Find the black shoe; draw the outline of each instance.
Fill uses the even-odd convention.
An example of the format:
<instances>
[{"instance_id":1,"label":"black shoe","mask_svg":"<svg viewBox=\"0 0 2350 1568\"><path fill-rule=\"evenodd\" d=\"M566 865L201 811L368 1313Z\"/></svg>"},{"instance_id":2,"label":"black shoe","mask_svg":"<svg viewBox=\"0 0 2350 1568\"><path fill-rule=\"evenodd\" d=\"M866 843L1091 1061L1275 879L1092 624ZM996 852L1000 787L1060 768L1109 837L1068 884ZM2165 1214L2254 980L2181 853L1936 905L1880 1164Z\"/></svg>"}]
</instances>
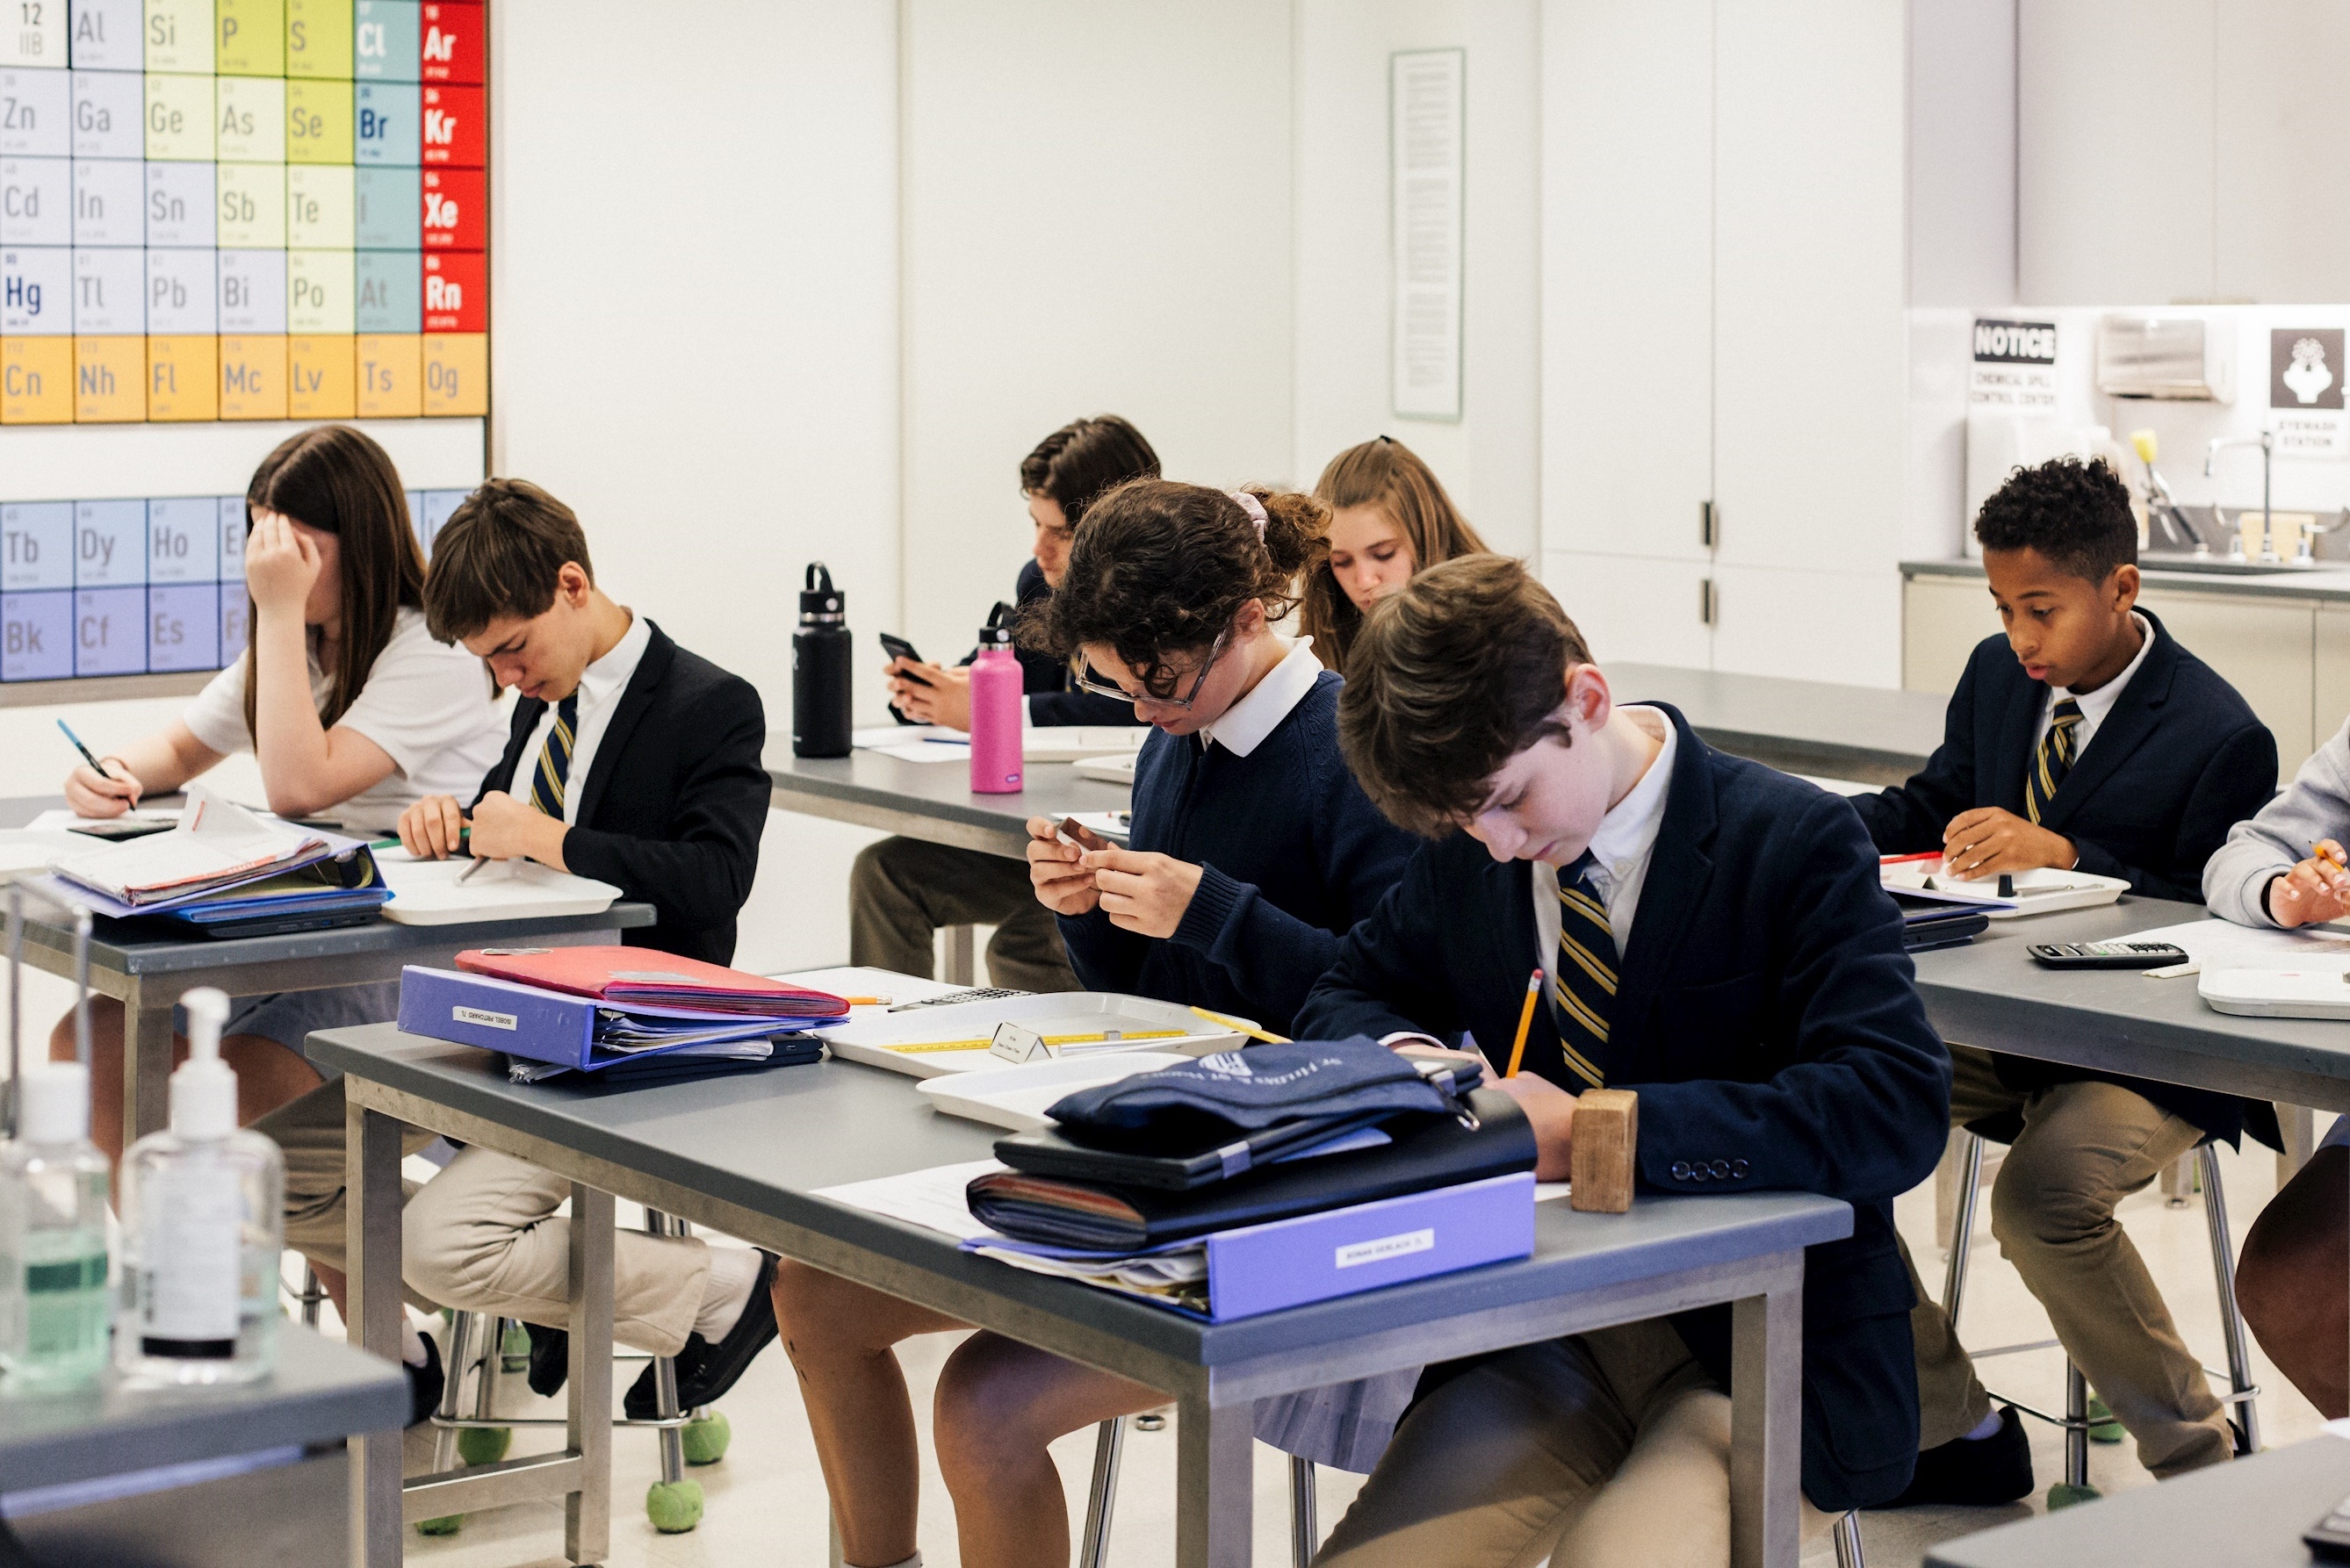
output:
<instances>
[{"instance_id":1,"label":"black shoe","mask_svg":"<svg viewBox=\"0 0 2350 1568\"><path fill-rule=\"evenodd\" d=\"M526 1382L531 1391L541 1397L550 1397L561 1390L567 1380L568 1331L525 1323L531 1345Z\"/></svg>"},{"instance_id":2,"label":"black shoe","mask_svg":"<svg viewBox=\"0 0 2350 1568\"><path fill-rule=\"evenodd\" d=\"M778 1335L771 1293L777 1259L762 1252L760 1269L739 1320L714 1345L697 1334L691 1335L675 1358L678 1403L681 1413L713 1403L731 1389L760 1351ZM655 1415L655 1365L650 1362L624 1397L623 1410L630 1419L652 1419Z\"/></svg>"},{"instance_id":3,"label":"black shoe","mask_svg":"<svg viewBox=\"0 0 2350 1568\"><path fill-rule=\"evenodd\" d=\"M1911 1486L1886 1507L1898 1508L1927 1504L1991 1505L2016 1501L2029 1495L2034 1489L2029 1442L2014 1407L2002 1407L1998 1432L1981 1439L1960 1438L1919 1453Z\"/></svg>"},{"instance_id":4,"label":"black shoe","mask_svg":"<svg viewBox=\"0 0 2350 1568\"><path fill-rule=\"evenodd\" d=\"M436 1342L429 1335L421 1335L426 1353L426 1361L421 1366L401 1365L410 1385L411 1408L406 1426L412 1428L427 1420L436 1410L445 1389L445 1374Z\"/></svg>"}]
</instances>

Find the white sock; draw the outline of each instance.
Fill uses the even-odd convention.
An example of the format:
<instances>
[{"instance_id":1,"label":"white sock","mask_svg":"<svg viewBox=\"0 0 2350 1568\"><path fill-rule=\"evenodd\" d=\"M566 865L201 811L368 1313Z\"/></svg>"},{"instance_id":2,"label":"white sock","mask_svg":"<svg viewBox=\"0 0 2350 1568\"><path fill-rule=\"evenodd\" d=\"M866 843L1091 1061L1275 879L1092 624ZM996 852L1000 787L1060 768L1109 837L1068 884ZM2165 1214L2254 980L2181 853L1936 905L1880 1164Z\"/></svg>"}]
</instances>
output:
<instances>
[{"instance_id":1,"label":"white sock","mask_svg":"<svg viewBox=\"0 0 2350 1568\"><path fill-rule=\"evenodd\" d=\"M735 1325L748 1303L761 1266L759 1252L747 1247L709 1247L710 1262L702 1301L692 1329L706 1340L714 1344Z\"/></svg>"},{"instance_id":2,"label":"white sock","mask_svg":"<svg viewBox=\"0 0 2350 1568\"><path fill-rule=\"evenodd\" d=\"M401 1316L402 1344L401 1360L409 1366L422 1367L427 1364L428 1357L423 1340L414 1323L403 1311Z\"/></svg>"},{"instance_id":3,"label":"white sock","mask_svg":"<svg viewBox=\"0 0 2350 1568\"><path fill-rule=\"evenodd\" d=\"M1963 1440L1975 1441L1985 1439L1997 1435L2002 1429L2003 1423L2002 1415L1994 1409L1979 1426L1963 1435Z\"/></svg>"},{"instance_id":4,"label":"white sock","mask_svg":"<svg viewBox=\"0 0 2350 1568\"><path fill-rule=\"evenodd\" d=\"M880 1568L922 1568L922 1560L919 1550L915 1554L896 1564L880 1565ZM855 1564L848 1567L855 1568Z\"/></svg>"}]
</instances>

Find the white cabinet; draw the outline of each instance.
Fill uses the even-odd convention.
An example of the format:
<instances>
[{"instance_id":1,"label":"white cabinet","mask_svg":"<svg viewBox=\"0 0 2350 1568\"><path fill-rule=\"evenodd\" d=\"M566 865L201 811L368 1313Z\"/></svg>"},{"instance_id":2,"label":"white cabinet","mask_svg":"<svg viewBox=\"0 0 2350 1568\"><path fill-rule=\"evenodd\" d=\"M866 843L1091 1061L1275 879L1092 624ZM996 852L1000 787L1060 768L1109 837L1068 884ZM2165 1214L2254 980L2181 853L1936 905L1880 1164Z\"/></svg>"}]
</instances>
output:
<instances>
[{"instance_id":1,"label":"white cabinet","mask_svg":"<svg viewBox=\"0 0 2350 1568\"><path fill-rule=\"evenodd\" d=\"M2221 11L2215 44L2214 294L2218 298L2299 303L2337 301L2350 296L2350 163L2336 152L2344 130L2337 86L2350 69L2350 8L2337 0L2231 0Z\"/></svg>"},{"instance_id":2,"label":"white cabinet","mask_svg":"<svg viewBox=\"0 0 2350 1568\"><path fill-rule=\"evenodd\" d=\"M1985 638L2003 630L1984 581L1979 577L1921 575L1908 579L1904 587L1902 689L1947 696L1954 691L1974 648Z\"/></svg>"},{"instance_id":3,"label":"white cabinet","mask_svg":"<svg viewBox=\"0 0 2350 1568\"><path fill-rule=\"evenodd\" d=\"M1723 562L1714 567L1714 668L1725 670L1857 686L1890 686L1901 662L1901 599L1885 589L1883 575L1827 569L1742 566Z\"/></svg>"},{"instance_id":4,"label":"white cabinet","mask_svg":"<svg viewBox=\"0 0 2350 1568\"><path fill-rule=\"evenodd\" d=\"M1713 661L1713 632L1700 616L1701 600L1707 590L1708 568L1702 562L1659 560L1600 553L1549 552L1544 558L1543 579L1581 633L1599 664L1644 663L1709 669Z\"/></svg>"}]
</instances>

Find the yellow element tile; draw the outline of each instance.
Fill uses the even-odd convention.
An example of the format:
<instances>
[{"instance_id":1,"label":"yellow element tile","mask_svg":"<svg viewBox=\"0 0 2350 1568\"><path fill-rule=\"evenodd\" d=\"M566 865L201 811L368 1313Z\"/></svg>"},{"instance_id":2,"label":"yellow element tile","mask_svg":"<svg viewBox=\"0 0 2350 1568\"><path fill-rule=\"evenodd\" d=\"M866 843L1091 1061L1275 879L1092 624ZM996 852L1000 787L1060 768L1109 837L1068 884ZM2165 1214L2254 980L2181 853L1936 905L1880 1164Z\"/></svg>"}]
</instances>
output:
<instances>
[{"instance_id":1,"label":"yellow element tile","mask_svg":"<svg viewBox=\"0 0 2350 1568\"><path fill-rule=\"evenodd\" d=\"M287 417L287 338L282 336L224 337L220 340L221 381L219 416L222 420L276 420Z\"/></svg>"},{"instance_id":2,"label":"yellow element tile","mask_svg":"<svg viewBox=\"0 0 2350 1568\"><path fill-rule=\"evenodd\" d=\"M215 68L213 46L214 0L143 0L144 69L149 72L180 72L210 76Z\"/></svg>"},{"instance_id":3,"label":"yellow element tile","mask_svg":"<svg viewBox=\"0 0 2350 1568\"><path fill-rule=\"evenodd\" d=\"M218 337L208 336L157 336L148 337L147 418L151 421L213 421L218 418Z\"/></svg>"},{"instance_id":4,"label":"yellow element tile","mask_svg":"<svg viewBox=\"0 0 2350 1568\"><path fill-rule=\"evenodd\" d=\"M355 170L349 165L293 165L286 171L286 244L295 247L348 251L354 245L356 232Z\"/></svg>"},{"instance_id":5,"label":"yellow element tile","mask_svg":"<svg viewBox=\"0 0 2350 1568\"><path fill-rule=\"evenodd\" d=\"M224 162L218 165L216 195L217 243L222 248L281 249L286 244L286 166L273 163L240 164Z\"/></svg>"},{"instance_id":6,"label":"yellow element tile","mask_svg":"<svg viewBox=\"0 0 2350 1568\"><path fill-rule=\"evenodd\" d=\"M285 81L279 78L223 77L216 78L215 104L216 155L222 161L280 164L284 163L287 120Z\"/></svg>"},{"instance_id":7,"label":"yellow element tile","mask_svg":"<svg viewBox=\"0 0 2350 1568\"><path fill-rule=\"evenodd\" d=\"M423 390L421 412L428 416L475 416L487 414L487 338L485 334L435 334L423 337Z\"/></svg>"},{"instance_id":8,"label":"yellow element tile","mask_svg":"<svg viewBox=\"0 0 2350 1568\"><path fill-rule=\"evenodd\" d=\"M73 417L77 422L138 422L146 420L146 339L134 336L80 337L73 339L75 360Z\"/></svg>"},{"instance_id":9,"label":"yellow element tile","mask_svg":"<svg viewBox=\"0 0 2350 1568\"><path fill-rule=\"evenodd\" d=\"M298 420L351 418L355 413L355 341L352 336L296 336L287 337L289 390L286 417Z\"/></svg>"},{"instance_id":10,"label":"yellow element tile","mask_svg":"<svg viewBox=\"0 0 2350 1568\"><path fill-rule=\"evenodd\" d=\"M354 253L348 250L288 250L287 254L287 324L289 332L297 335L348 335L355 331L356 286Z\"/></svg>"},{"instance_id":11,"label":"yellow element tile","mask_svg":"<svg viewBox=\"0 0 2350 1568\"><path fill-rule=\"evenodd\" d=\"M0 338L0 424L69 423L73 416L72 379L72 339L60 337Z\"/></svg>"},{"instance_id":12,"label":"yellow element tile","mask_svg":"<svg viewBox=\"0 0 2350 1568\"><path fill-rule=\"evenodd\" d=\"M213 118L216 104L213 77L149 73L144 78L144 157L152 161L206 161L214 159Z\"/></svg>"},{"instance_id":13,"label":"yellow element tile","mask_svg":"<svg viewBox=\"0 0 2350 1568\"><path fill-rule=\"evenodd\" d=\"M215 68L221 75L254 78L281 78L286 72L286 26L284 0L215 0Z\"/></svg>"},{"instance_id":14,"label":"yellow element tile","mask_svg":"<svg viewBox=\"0 0 2350 1568\"><path fill-rule=\"evenodd\" d=\"M286 85L286 151L288 163L351 165L354 155L354 110L352 84L348 80L289 80Z\"/></svg>"},{"instance_id":15,"label":"yellow element tile","mask_svg":"<svg viewBox=\"0 0 2350 1568\"><path fill-rule=\"evenodd\" d=\"M358 418L413 418L421 413L421 337L417 335L361 335L356 337Z\"/></svg>"},{"instance_id":16,"label":"yellow element tile","mask_svg":"<svg viewBox=\"0 0 2350 1568\"><path fill-rule=\"evenodd\" d=\"M353 75L353 0L286 0L286 73L289 78L348 80Z\"/></svg>"}]
</instances>

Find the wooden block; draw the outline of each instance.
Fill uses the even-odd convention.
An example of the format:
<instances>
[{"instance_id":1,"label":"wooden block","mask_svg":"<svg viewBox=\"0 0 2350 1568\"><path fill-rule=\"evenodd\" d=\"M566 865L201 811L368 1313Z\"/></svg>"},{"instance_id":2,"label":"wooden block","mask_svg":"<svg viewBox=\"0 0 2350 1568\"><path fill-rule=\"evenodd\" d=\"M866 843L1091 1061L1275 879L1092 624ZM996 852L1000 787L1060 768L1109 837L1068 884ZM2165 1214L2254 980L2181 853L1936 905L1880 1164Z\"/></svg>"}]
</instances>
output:
<instances>
[{"instance_id":1,"label":"wooden block","mask_svg":"<svg viewBox=\"0 0 2350 1568\"><path fill-rule=\"evenodd\" d=\"M145 421L145 339L143 336L96 336L73 338L72 419L77 422L136 422Z\"/></svg>"},{"instance_id":2,"label":"wooden block","mask_svg":"<svg viewBox=\"0 0 2350 1568\"><path fill-rule=\"evenodd\" d=\"M1586 1091L1577 1098L1573 1129L1570 1205L1575 1210L1614 1213L1627 1212L1632 1201L1637 1158L1637 1094L1632 1091L1599 1088Z\"/></svg>"},{"instance_id":3,"label":"wooden block","mask_svg":"<svg viewBox=\"0 0 2350 1568\"><path fill-rule=\"evenodd\" d=\"M432 334L423 337L423 394L421 412L427 416L465 416L487 413L488 361L485 334Z\"/></svg>"},{"instance_id":4,"label":"wooden block","mask_svg":"<svg viewBox=\"0 0 2350 1568\"><path fill-rule=\"evenodd\" d=\"M70 337L0 337L0 424L68 423L72 416L72 341Z\"/></svg>"},{"instance_id":5,"label":"wooden block","mask_svg":"<svg viewBox=\"0 0 2350 1568\"><path fill-rule=\"evenodd\" d=\"M288 417L296 420L348 419L354 416L356 401L355 340L351 335L301 335L288 337Z\"/></svg>"}]
</instances>

